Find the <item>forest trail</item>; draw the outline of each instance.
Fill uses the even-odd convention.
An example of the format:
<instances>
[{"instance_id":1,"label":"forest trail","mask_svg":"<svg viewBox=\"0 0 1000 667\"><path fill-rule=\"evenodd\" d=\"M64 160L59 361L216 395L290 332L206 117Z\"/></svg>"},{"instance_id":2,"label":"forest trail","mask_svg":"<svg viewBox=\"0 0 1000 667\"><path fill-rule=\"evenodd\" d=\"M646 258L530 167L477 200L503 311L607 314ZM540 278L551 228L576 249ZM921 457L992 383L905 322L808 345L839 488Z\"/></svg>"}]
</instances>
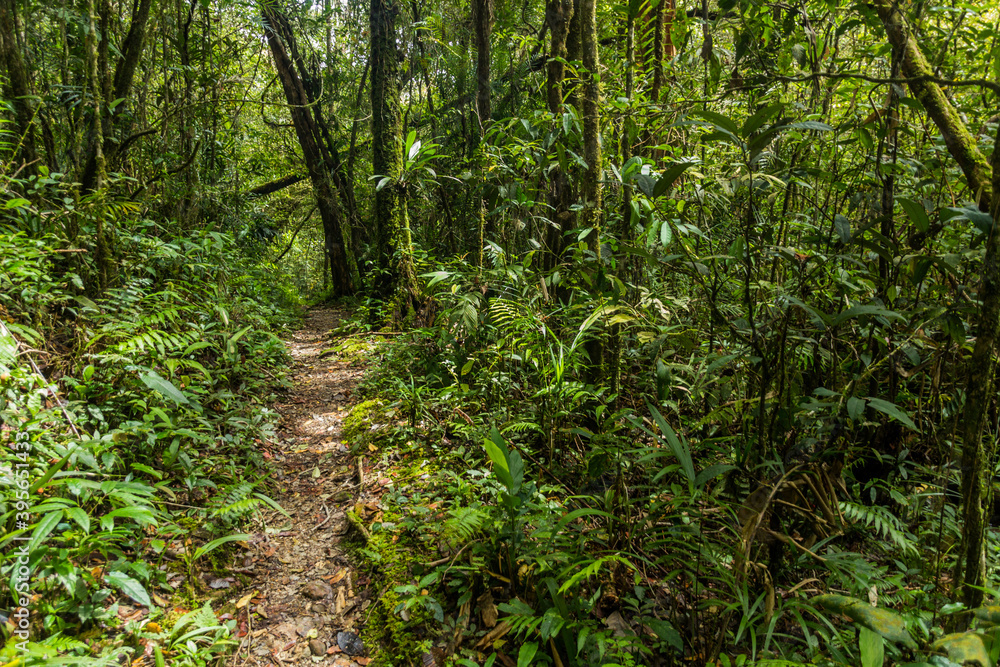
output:
<instances>
[{"instance_id":1,"label":"forest trail","mask_svg":"<svg viewBox=\"0 0 1000 667\"><path fill-rule=\"evenodd\" d=\"M230 665L259 667L324 664L340 667L368 664L367 652L358 636L372 604L366 582L353 567L340 543L351 528L344 511L354 506L362 492L350 454L341 440L342 421L350 411L350 399L363 370L333 356L321 358L322 351L332 346L327 333L338 325L343 313L333 310L313 310L287 344L294 361L293 389L275 406L281 415L278 432L281 449L273 453L274 477L280 491L274 496L289 516L276 511L267 513L261 541L256 547L267 558L247 592L258 591L247 607L252 610L247 636Z\"/></svg>"}]
</instances>

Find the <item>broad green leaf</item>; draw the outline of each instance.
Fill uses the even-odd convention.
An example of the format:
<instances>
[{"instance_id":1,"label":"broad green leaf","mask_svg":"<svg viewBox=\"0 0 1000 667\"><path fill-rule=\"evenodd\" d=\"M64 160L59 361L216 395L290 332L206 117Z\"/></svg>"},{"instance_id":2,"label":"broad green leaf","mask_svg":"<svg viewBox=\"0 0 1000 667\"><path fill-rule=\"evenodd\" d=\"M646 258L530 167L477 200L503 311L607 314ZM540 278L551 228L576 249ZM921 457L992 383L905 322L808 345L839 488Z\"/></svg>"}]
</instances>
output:
<instances>
[{"instance_id":1,"label":"broad green leaf","mask_svg":"<svg viewBox=\"0 0 1000 667\"><path fill-rule=\"evenodd\" d=\"M636 183L640 190L648 197L652 198L655 188L655 181L648 175L640 173L635 176Z\"/></svg>"},{"instance_id":2,"label":"broad green leaf","mask_svg":"<svg viewBox=\"0 0 1000 667\"><path fill-rule=\"evenodd\" d=\"M70 507L65 510L67 516L79 525L85 534L90 532L90 517L81 507Z\"/></svg>"},{"instance_id":3,"label":"broad green leaf","mask_svg":"<svg viewBox=\"0 0 1000 667\"><path fill-rule=\"evenodd\" d=\"M696 475L694 484L696 488L700 488L716 477L729 471L736 469L736 466L728 464L714 464L704 469Z\"/></svg>"},{"instance_id":4,"label":"broad green leaf","mask_svg":"<svg viewBox=\"0 0 1000 667\"><path fill-rule=\"evenodd\" d=\"M923 233L927 232L930 226L930 220L923 205L911 199L899 197L895 199L905 211L919 231Z\"/></svg>"},{"instance_id":5,"label":"broad green leaf","mask_svg":"<svg viewBox=\"0 0 1000 667\"><path fill-rule=\"evenodd\" d=\"M867 400L869 406L878 411L902 423L912 430L918 430L915 424L905 412L893 403L881 399L869 397Z\"/></svg>"},{"instance_id":6,"label":"broad green leaf","mask_svg":"<svg viewBox=\"0 0 1000 667\"><path fill-rule=\"evenodd\" d=\"M514 450L509 452L508 459L509 472L512 481L510 492L513 496L519 493L523 480L524 466L522 457L518 451Z\"/></svg>"},{"instance_id":7,"label":"broad green leaf","mask_svg":"<svg viewBox=\"0 0 1000 667\"><path fill-rule=\"evenodd\" d=\"M669 645L678 653L683 652L683 642L681 636L671 623L665 620L657 619L647 619L645 622L658 638Z\"/></svg>"},{"instance_id":8,"label":"broad green leaf","mask_svg":"<svg viewBox=\"0 0 1000 667\"><path fill-rule=\"evenodd\" d=\"M661 224L660 231L660 239L662 247L668 247L673 238L672 228L668 221L664 220Z\"/></svg>"},{"instance_id":9,"label":"broad green leaf","mask_svg":"<svg viewBox=\"0 0 1000 667\"><path fill-rule=\"evenodd\" d=\"M185 405L191 405L186 396L181 392L169 381L162 377L154 371L150 371L140 377L141 380L146 386L178 404Z\"/></svg>"},{"instance_id":10,"label":"broad green leaf","mask_svg":"<svg viewBox=\"0 0 1000 667\"><path fill-rule=\"evenodd\" d=\"M857 599L845 596L833 594L825 594L812 598L813 603L829 611L842 614L861 626L870 629L888 640L915 650L917 645L908 632L903 618L898 614L889 610L876 607Z\"/></svg>"},{"instance_id":11,"label":"broad green leaf","mask_svg":"<svg viewBox=\"0 0 1000 667\"><path fill-rule=\"evenodd\" d=\"M975 205L970 204L963 207L948 207L941 212L941 220L968 220L983 234L989 233L993 226L993 220L991 214L980 211Z\"/></svg>"},{"instance_id":12,"label":"broad green leaf","mask_svg":"<svg viewBox=\"0 0 1000 667\"><path fill-rule=\"evenodd\" d=\"M973 610L973 614L977 619L994 624L1000 624L1000 606L983 606Z\"/></svg>"},{"instance_id":13,"label":"broad green leaf","mask_svg":"<svg viewBox=\"0 0 1000 667\"><path fill-rule=\"evenodd\" d=\"M847 409L849 418L853 421L856 422L862 417L866 406L865 400L855 397L851 397L847 399Z\"/></svg>"},{"instance_id":14,"label":"broad green leaf","mask_svg":"<svg viewBox=\"0 0 1000 667\"><path fill-rule=\"evenodd\" d=\"M668 167L659 177L656 182L653 192L653 197L659 197L668 193L678 178L689 168L699 163L699 160L686 158Z\"/></svg>"},{"instance_id":15,"label":"broad green leaf","mask_svg":"<svg viewBox=\"0 0 1000 667\"><path fill-rule=\"evenodd\" d=\"M884 663L884 640L882 636L866 627L861 627L859 634L859 643L861 662L862 667L883 667Z\"/></svg>"},{"instance_id":16,"label":"broad green leaf","mask_svg":"<svg viewBox=\"0 0 1000 667\"><path fill-rule=\"evenodd\" d=\"M557 532L563 528L569 523L584 516L599 516L611 519L616 517L604 511L591 508L580 508L569 513L563 517L558 521L554 532Z\"/></svg>"},{"instance_id":17,"label":"broad green leaf","mask_svg":"<svg viewBox=\"0 0 1000 667\"><path fill-rule=\"evenodd\" d=\"M845 216L841 214L835 214L834 226L841 242L845 244L849 242L851 238L851 224L849 219Z\"/></svg>"},{"instance_id":18,"label":"broad green leaf","mask_svg":"<svg viewBox=\"0 0 1000 667\"><path fill-rule=\"evenodd\" d=\"M495 439L492 435L484 440L484 445L489 458L494 465L494 472L504 486L509 490L513 488L514 484L511 476L505 448L502 447L502 438L499 447Z\"/></svg>"},{"instance_id":19,"label":"broad green leaf","mask_svg":"<svg viewBox=\"0 0 1000 667\"><path fill-rule=\"evenodd\" d=\"M882 307L869 305L860 305L848 308L833 318L832 326L837 326L850 319L865 315L882 317L899 321L906 322L906 318L901 314Z\"/></svg>"},{"instance_id":20,"label":"broad green leaf","mask_svg":"<svg viewBox=\"0 0 1000 667\"><path fill-rule=\"evenodd\" d=\"M104 575L104 580L140 604L148 607L153 606L148 593L141 583L121 572L111 572Z\"/></svg>"},{"instance_id":21,"label":"broad green leaf","mask_svg":"<svg viewBox=\"0 0 1000 667\"><path fill-rule=\"evenodd\" d=\"M748 138L768 120L775 115L779 113L784 107L784 103L779 102L763 108L758 111L745 121L741 129L740 133L744 138Z\"/></svg>"},{"instance_id":22,"label":"broad green leaf","mask_svg":"<svg viewBox=\"0 0 1000 667\"><path fill-rule=\"evenodd\" d=\"M34 553L37 548L44 543L48 536L59 523L63 514L63 510L57 510L48 513L37 523L32 532L32 537L28 544L28 553Z\"/></svg>"},{"instance_id":23,"label":"broad green leaf","mask_svg":"<svg viewBox=\"0 0 1000 667\"><path fill-rule=\"evenodd\" d=\"M252 537L248 534L234 534L215 539L197 549L194 554L194 560L197 560L220 546L229 542L238 541L248 541Z\"/></svg>"},{"instance_id":24,"label":"broad green leaf","mask_svg":"<svg viewBox=\"0 0 1000 667\"><path fill-rule=\"evenodd\" d=\"M703 118L720 129L725 131L734 137L739 133L739 129L734 121L728 117L722 114L706 110L701 110L691 113L692 116Z\"/></svg>"}]
</instances>

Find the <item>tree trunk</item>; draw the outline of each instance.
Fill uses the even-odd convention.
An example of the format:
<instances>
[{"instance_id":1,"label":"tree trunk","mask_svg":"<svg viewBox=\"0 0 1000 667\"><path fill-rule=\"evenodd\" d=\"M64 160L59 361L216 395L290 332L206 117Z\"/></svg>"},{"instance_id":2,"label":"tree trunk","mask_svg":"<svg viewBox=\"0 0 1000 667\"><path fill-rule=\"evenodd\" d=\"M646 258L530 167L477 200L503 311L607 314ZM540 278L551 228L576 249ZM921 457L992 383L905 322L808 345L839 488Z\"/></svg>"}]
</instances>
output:
<instances>
[{"instance_id":1,"label":"tree trunk","mask_svg":"<svg viewBox=\"0 0 1000 667\"><path fill-rule=\"evenodd\" d=\"M0 63L5 64L7 75L7 95L13 105L19 141L19 158L27 167L27 174L35 174L37 157L33 119L34 113L27 73L18 43L16 25L16 0L0 0Z\"/></svg>"},{"instance_id":2,"label":"tree trunk","mask_svg":"<svg viewBox=\"0 0 1000 667\"><path fill-rule=\"evenodd\" d=\"M970 134L956 111L938 85L928 81L909 82L909 89L925 108L943 136L947 148L962 170L974 199L981 210L988 211L991 204L992 191L990 166L985 156L978 150L975 138ZM910 26L896 3L891 0L877 0L875 4L880 18L886 29L890 45L902 53L902 74L908 78L934 75L933 69L920 49Z\"/></svg>"},{"instance_id":3,"label":"tree trunk","mask_svg":"<svg viewBox=\"0 0 1000 667\"><path fill-rule=\"evenodd\" d=\"M492 0L473 0L473 18L475 26L477 55L477 110L481 127L486 127L491 117L490 79L491 63L491 37L494 17Z\"/></svg>"},{"instance_id":4,"label":"tree trunk","mask_svg":"<svg viewBox=\"0 0 1000 667\"><path fill-rule=\"evenodd\" d=\"M392 317L398 322L406 318L415 308L418 291L412 258L412 243L406 210L405 190L401 180L403 169L403 150L396 27L396 18L400 10L394 0L371 0L369 17L373 156L373 172L389 180L386 185L376 190L374 205L374 231L377 273L373 281L374 294L387 303L392 301Z\"/></svg>"},{"instance_id":5,"label":"tree trunk","mask_svg":"<svg viewBox=\"0 0 1000 667\"><path fill-rule=\"evenodd\" d=\"M85 41L88 71L87 76L90 85L92 106L92 134L94 139L95 181L96 200L94 204L95 236L95 260L98 277L98 289L101 293L107 288L111 269L110 251L104 223L103 189L107 174L106 162L103 152L103 127L102 123L103 87L99 73L99 61L97 41L97 18L93 0L88 0L87 7L89 23Z\"/></svg>"},{"instance_id":6,"label":"tree trunk","mask_svg":"<svg viewBox=\"0 0 1000 667\"><path fill-rule=\"evenodd\" d=\"M955 572L955 592L969 609L981 606L984 596L981 587L986 586L986 532L988 528L996 448L994 439L982 437L990 406L995 397L993 388L994 372L994 358L1000 314L1000 234L995 223L986 240L979 299L981 305L976 323L976 343L969 362L965 408L963 416L962 477L963 523L962 539ZM1000 220L1000 141L996 141L992 155L992 197L990 211L994 221Z\"/></svg>"},{"instance_id":7,"label":"tree trunk","mask_svg":"<svg viewBox=\"0 0 1000 667\"><path fill-rule=\"evenodd\" d=\"M574 11L574 0L547 0L546 11L546 19L550 32L550 48L546 83L548 110L556 119L560 118L563 111L563 84L565 69L563 62L567 55L567 40L571 21ZM558 264L564 245L564 230L572 228L575 217L569 209L572 194L569 179L557 165L551 172L549 200L553 211L553 218L547 228L546 243L547 251L543 258L543 269L553 270Z\"/></svg>"},{"instance_id":8,"label":"tree trunk","mask_svg":"<svg viewBox=\"0 0 1000 667\"><path fill-rule=\"evenodd\" d=\"M592 286L599 292L603 290L604 263L601 254L601 231L603 214L602 199L602 155L600 137L599 82L600 78L596 18L596 0L580 0L581 57L583 68L583 92L582 96L584 159L587 165L581 189L583 208L580 218L580 227L592 229L587 239L588 245L595 256L596 276ZM588 381L595 384L601 379L604 373L602 338L596 336L586 345L590 360L587 371Z\"/></svg>"},{"instance_id":9,"label":"tree trunk","mask_svg":"<svg viewBox=\"0 0 1000 667\"><path fill-rule=\"evenodd\" d=\"M143 48L152 0L141 0L134 8L128 33L119 50L120 55L115 68L112 85L105 90L106 85L102 85L102 98L106 101L128 98ZM80 180L84 193L97 188L97 148L93 135L88 142L89 147ZM113 129L125 106L120 106L115 116L108 116L108 127L104 128L104 136L100 150L106 164L119 156L116 144L113 141ZM106 105L102 104L102 113L107 114L108 110ZM109 96L113 100L105 100Z\"/></svg>"},{"instance_id":10,"label":"tree trunk","mask_svg":"<svg viewBox=\"0 0 1000 667\"><path fill-rule=\"evenodd\" d=\"M358 289L360 282L356 262L352 251L349 224L343 220L331 173L323 152L323 135L317 119L309 110L319 105L307 92L301 74L296 71L291 54L295 53L294 39L286 19L272 5L265 5L263 11L265 33L285 95L296 133L313 187L324 230L324 246L329 259L332 289L336 295L351 295Z\"/></svg>"}]
</instances>

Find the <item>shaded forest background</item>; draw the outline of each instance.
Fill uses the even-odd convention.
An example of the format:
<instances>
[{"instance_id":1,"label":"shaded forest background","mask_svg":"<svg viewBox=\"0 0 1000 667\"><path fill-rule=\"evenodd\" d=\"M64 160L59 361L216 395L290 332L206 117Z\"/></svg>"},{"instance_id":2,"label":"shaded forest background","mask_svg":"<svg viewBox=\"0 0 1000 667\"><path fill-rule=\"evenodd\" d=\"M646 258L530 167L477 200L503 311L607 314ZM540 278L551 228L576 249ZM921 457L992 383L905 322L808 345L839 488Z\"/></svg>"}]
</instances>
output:
<instances>
[{"instance_id":1,"label":"shaded forest background","mask_svg":"<svg viewBox=\"0 0 1000 667\"><path fill-rule=\"evenodd\" d=\"M997 411L994 371L1000 299L1000 143L1000 13L974 4L632 0L333 2L314 4L204 0L0 0L3 99L0 228L0 372L5 548L31 533L37 658L53 652L98 664L132 641L127 632L101 631L98 643L78 639L112 619L109 605L121 595L150 606L152 591L180 590L142 560L180 535L203 540L184 562L189 573L271 501L264 444L274 437L269 394L280 389L287 360L278 335L303 304L341 300L355 315L340 333L379 342L348 432L354 451L397 460L418 490L396 491L359 552L387 590L369 630L385 664L588 664L998 664L993 585ZM230 628L202 615L164 639L174 665L224 660ZM217 640L204 646L169 645L194 622ZM18 607L15 555L0 561L12 610Z\"/></svg>"}]
</instances>

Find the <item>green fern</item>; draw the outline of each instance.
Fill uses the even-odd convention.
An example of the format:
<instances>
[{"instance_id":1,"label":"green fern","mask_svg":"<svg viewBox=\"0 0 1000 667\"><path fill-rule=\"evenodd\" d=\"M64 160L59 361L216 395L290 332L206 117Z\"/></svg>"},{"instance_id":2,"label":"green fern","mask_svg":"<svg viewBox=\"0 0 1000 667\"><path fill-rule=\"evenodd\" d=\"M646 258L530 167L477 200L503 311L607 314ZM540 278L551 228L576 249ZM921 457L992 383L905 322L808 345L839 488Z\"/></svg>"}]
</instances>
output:
<instances>
[{"instance_id":1,"label":"green fern","mask_svg":"<svg viewBox=\"0 0 1000 667\"><path fill-rule=\"evenodd\" d=\"M839 507L846 520L852 523L861 523L870 528L874 529L879 536L890 541L899 548L910 554L917 554L918 550L915 544L914 539L904 528L898 518L884 508L876 506L866 506L848 501L839 502Z\"/></svg>"},{"instance_id":2,"label":"green fern","mask_svg":"<svg viewBox=\"0 0 1000 667\"><path fill-rule=\"evenodd\" d=\"M233 522L253 512L262 502L260 498L253 496L255 485L248 482L242 482L222 489L220 494L212 498L209 502L211 518L219 518L227 522Z\"/></svg>"},{"instance_id":3,"label":"green fern","mask_svg":"<svg viewBox=\"0 0 1000 667\"><path fill-rule=\"evenodd\" d=\"M443 523L442 537L452 543L468 542L481 530L487 517L486 513L477 508L469 507L461 507L448 511L450 518Z\"/></svg>"}]
</instances>

